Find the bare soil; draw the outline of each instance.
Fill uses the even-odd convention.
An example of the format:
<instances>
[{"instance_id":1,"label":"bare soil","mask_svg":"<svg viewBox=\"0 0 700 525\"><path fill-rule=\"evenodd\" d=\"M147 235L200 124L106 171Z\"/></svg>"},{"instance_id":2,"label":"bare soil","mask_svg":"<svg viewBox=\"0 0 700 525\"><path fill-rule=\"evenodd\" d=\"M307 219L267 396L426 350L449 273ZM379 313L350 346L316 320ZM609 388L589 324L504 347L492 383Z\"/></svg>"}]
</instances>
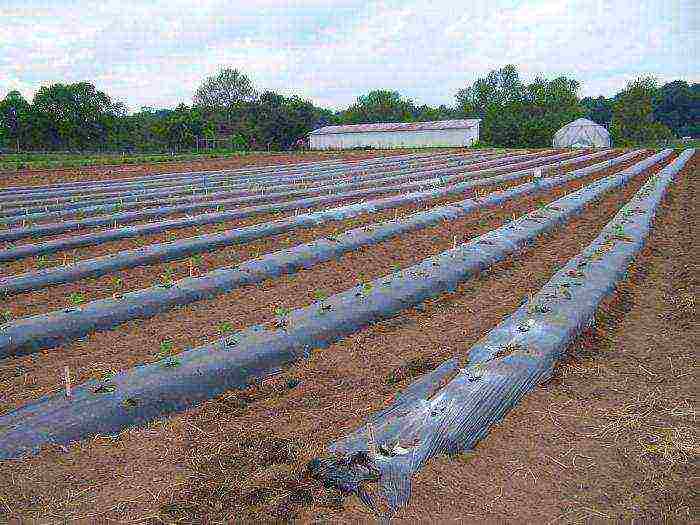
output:
<instances>
[{"instance_id":1,"label":"bare soil","mask_svg":"<svg viewBox=\"0 0 700 525\"><path fill-rule=\"evenodd\" d=\"M280 375L243 391L231 392L188 411L112 437L98 437L65 448L48 447L35 457L0 463L0 516L8 521L96 523L111 520L163 523L370 521L372 517L356 499L345 499L314 484L305 474L305 461L320 454L329 442L354 429L407 385L411 378L473 344L519 304L523 296L540 288L556 269L581 250L645 180L641 176L589 208L584 215L539 240L522 253L499 264L455 291L340 341ZM697 156L676 185L657 222L652 240L615 296L602 310L596 332L584 336L558 377L527 398L477 447L476 454L432 460L415 480L413 501L400 517L407 522L474 521L539 523L641 518L646 521L693 521L699 517L689 482L698 450L692 395L698 333L694 301L698 287L698 254L692 235L697 228ZM411 243L389 242L343 259L260 287L277 292L262 302L292 306L310 302L306 296L325 276L324 289L331 293L354 283L361 267L368 278L394 260L404 263L449 247L455 230L444 229L411 238ZM218 314L238 312L238 302L226 307L196 304L178 319L197 317L187 329L216 323ZM102 334L102 354L94 357L111 359L123 352ZM494 209L494 228L504 222ZM196 339L209 337L205 329Z\"/></svg>"},{"instance_id":2,"label":"bare soil","mask_svg":"<svg viewBox=\"0 0 700 525\"><path fill-rule=\"evenodd\" d=\"M410 154L411 152L399 150L375 150L377 151L307 152L292 154L256 154L224 159L204 159L196 161L185 161L142 164L138 165L132 164L44 170L23 170L8 172L0 172L0 188L10 186L47 185L68 182L114 180L122 178L142 177L153 174L186 173L196 171L209 171L294 164L339 159L351 161L379 157ZM437 153L447 153L453 150L436 150ZM456 149L453 151L474 151Z\"/></svg>"},{"instance_id":3,"label":"bare soil","mask_svg":"<svg viewBox=\"0 0 700 525\"><path fill-rule=\"evenodd\" d=\"M273 196L264 198L259 202L253 202L236 206L226 206L225 209L229 211L239 208L245 208L262 204L282 203L307 197L311 197L325 194L316 188L317 184L306 183L299 185L299 190L308 187L308 191L306 195L286 197ZM37 237L36 242L69 238L78 235L102 232L116 227L111 224L104 226L77 229L59 234ZM212 207L205 210L195 211L188 213L176 212L164 217L157 217L128 223L129 226L154 223L198 215L217 211L217 207L213 204ZM0 246L7 248L31 243L31 240L25 240L0 242ZM342 200L340 204L322 205L308 208L308 210L340 205L347 202ZM467 173L474 170L474 166L465 166L463 172ZM208 227L217 229L226 222L221 222ZM142 236L141 243L147 243L149 236ZM537 165L546 163L548 159L544 156ZM94 216L109 216L110 212ZM110 243L104 243L100 245L109 248ZM173 226L172 230L176 231L181 228ZM272 214L279 216L285 213ZM373 185L381 186L381 182ZM605 158L615 155L612 153ZM373 183L370 179L367 183Z\"/></svg>"},{"instance_id":4,"label":"bare soil","mask_svg":"<svg viewBox=\"0 0 700 525\"><path fill-rule=\"evenodd\" d=\"M65 307L69 296L74 293L83 294L88 301L155 285L169 271L174 279L190 276L190 259L178 260L129 269L96 278L87 279L21 294L10 298L6 307L14 318L24 317ZM444 205L461 200L473 192L431 200L419 205L412 204L343 221L332 221L323 226L298 230L239 245L215 250L202 254L202 262L192 269L195 274L234 264L273 251L310 241L320 236L329 235L367 224L413 213L428 206ZM247 226L291 216L289 212L280 212L219 224L175 230L133 239L114 241L96 246L76 249L42 259L34 258L5 263L1 275L13 275L40 269L40 263L49 267L63 264L64 260L71 261L84 260L114 253L122 250L133 249L155 243L183 239L194 236ZM478 191L486 192L510 188L523 183L525 178L505 183L483 186ZM577 188L609 172L603 171L567 184L567 188ZM564 167L562 174L593 163L586 162ZM639 158L616 166L613 170L618 170L639 161ZM355 203L359 199L348 199L332 206ZM316 209L326 208L317 205Z\"/></svg>"}]
</instances>

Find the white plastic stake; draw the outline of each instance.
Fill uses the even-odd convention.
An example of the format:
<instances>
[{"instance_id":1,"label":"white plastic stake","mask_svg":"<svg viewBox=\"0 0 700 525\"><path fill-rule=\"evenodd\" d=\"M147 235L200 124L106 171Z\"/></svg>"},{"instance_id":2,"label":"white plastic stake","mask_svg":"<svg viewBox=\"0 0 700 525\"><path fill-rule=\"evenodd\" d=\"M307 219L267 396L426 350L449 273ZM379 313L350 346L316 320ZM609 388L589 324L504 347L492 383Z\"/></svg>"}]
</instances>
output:
<instances>
[{"instance_id":1,"label":"white plastic stake","mask_svg":"<svg viewBox=\"0 0 700 525\"><path fill-rule=\"evenodd\" d=\"M370 457L377 457L377 450L374 433L371 423L367 423L367 438L368 450Z\"/></svg>"},{"instance_id":2,"label":"white plastic stake","mask_svg":"<svg viewBox=\"0 0 700 525\"><path fill-rule=\"evenodd\" d=\"M68 366L65 366L64 371L64 377L65 387L66 397L70 398L71 396L71 385L70 370Z\"/></svg>"}]
</instances>

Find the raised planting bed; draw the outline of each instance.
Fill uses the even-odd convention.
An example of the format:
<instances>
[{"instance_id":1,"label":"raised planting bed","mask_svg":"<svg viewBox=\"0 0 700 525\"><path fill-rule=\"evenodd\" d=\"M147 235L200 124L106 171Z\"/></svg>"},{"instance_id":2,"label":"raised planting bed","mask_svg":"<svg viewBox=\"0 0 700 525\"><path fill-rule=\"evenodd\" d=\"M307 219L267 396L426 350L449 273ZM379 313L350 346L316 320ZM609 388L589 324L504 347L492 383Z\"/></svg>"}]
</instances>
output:
<instances>
[{"instance_id":1,"label":"raised planting bed","mask_svg":"<svg viewBox=\"0 0 700 525\"><path fill-rule=\"evenodd\" d=\"M545 212L538 211L510 224L406 269L332 296L310 306L289 312L285 317L284 327L271 329L263 325L258 325L198 348L114 376L106 382L92 381L75 388L70 398L60 395L49 396L0 418L0 457L14 457L35 451L41 445L50 442L65 443L99 433L114 433L130 425L143 423L161 415L180 410L232 388L244 388L253 380L270 374L308 355L312 349L325 346L369 324L393 315L428 298L453 289L461 282L525 247L537 237L558 227L609 192L623 186L632 178L672 153L666 150L623 171L555 201Z\"/></svg>"},{"instance_id":2,"label":"raised planting bed","mask_svg":"<svg viewBox=\"0 0 700 525\"><path fill-rule=\"evenodd\" d=\"M388 407L368 420L366 425L332 444L329 451L342 457L314 461L313 466L320 478L342 490L356 492L373 510L379 508L362 487L361 482L379 481L382 495L392 513L407 504L411 491L411 477L437 454L455 454L472 449L507 412L537 386L551 377L555 366L572 342L592 325L598 305L613 292L650 234L654 218L669 186L695 152L691 149L685 151L674 161L649 180L605 227L594 241L556 273L548 283L526 303L485 336L463 356L454 357L413 383ZM459 361L465 358L469 361L463 367Z\"/></svg>"},{"instance_id":3,"label":"raised planting bed","mask_svg":"<svg viewBox=\"0 0 700 525\"><path fill-rule=\"evenodd\" d=\"M96 201L80 199L74 204L53 205L38 208L33 213L31 209L10 210L11 216L0 218L0 222L10 225L24 224L28 222L48 220L55 218L80 217L70 229L80 229L81 224L91 224L82 222L82 217L97 215L121 216L122 220L128 222L136 216L132 214L121 214L128 209L137 210L149 208L151 213L157 208L161 212L153 216L166 216L176 212L171 209L179 204L190 206L198 204L200 208L188 208L184 211L213 208L224 203L229 205L272 200L281 196L288 196L312 194L316 191L325 191L342 189L342 184L352 184L362 187L362 182L371 187L371 180L378 179L377 183L393 180L410 180L411 177L401 177L396 175L412 174L413 178L421 178L420 165L387 171L363 167L360 175L341 177L331 177L318 181L294 179L291 184L286 184L278 179L276 183L263 185L248 185L247 189L223 190L193 190L178 192L164 192L159 195L125 194L117 198L108 199L106 205ZM49 231L69 231L54 225L25 226L12 232L2 232L2 239L19 238L30 233L34 235ZM480 157L462 157L446 165L461 166L493 157ZM59 211L49 211L52 207ZM391 175L398 176L391 180ZM171 197L178 194L185 196Z\"/></svg>"},{"instance_id":4,"label":"raised planting bed","mask_svg":"<svg viewBox=\"0 0 700 525\"><path fill-rule=\"evenodd\" d=\"M313 266L366 246L379 243L396 236L428 227L442 221L454 221L478 210L501 205L508 201L528 194L546 191L581 177L586 176L638 156L641 152L637 151L566 174L520 185L508 190L494 193L479 199L467 199L421 212L396 220L355 229L327 238L319 238L309 243L265 255L259 259L246 262L236 267L218 269L196 278L187 278L163 285L120 295L119 299L105 299L84 304L79 309L58 311L14 321L3 325L0 337L0 357L28 353L55 346L97 330L106 330L132 319L151 317L163 311L224 293L241 286L248 285ZM245 230L236 231L245 238ZM510 176L499 176L504 180Z\"/></svg>"},{"instance_id":5,"label":"raised planting bed","mask_svg":"<svg viewBox=\"0 0 700 525\"><path fill-rule=\"evenodd\" d=\"M379 210L398 207L410 203L424 202L449 195L456 195L479 186L520 178L532 172L526 169L511 173L447 185L446 181L435 180L436 189L404 193L392 197L353 204L311 213L306 213L290 218L223 233L190 238L165 244L154 244L138 249L80 262L71 265L22 274L0 279L0 293L14 294L89 277L93 277L121 269L154 262L172 260L270 235L278 234L300 227L317 225L330 220L340 220L366 213L374 213ZM53 253L57 245L67 249L88 244L107 242L135 236L135 232L150 233L163 231L165 224L181 224L181 220L116 230L32 245L0 251L0 257L16 259L19 253L26 257L32 254ZM316 206L339 200L335 197L316 197L288 203L255 207L239 211L228 219L243 218L266 212L294 211L300 207ZM577 158L542 166L542 170L591 158L591 156L582 156ZM346 192L346 198L359 198L369 194L364 191ZM201 216L188 220L196 224L206 224L209 216ZM371 194L384 193L385 187L380 190L373 190ZM613 165L613 159L603 163L609 166ZM518 162L518 167L531 164Z\"/></svg>"}]
</instances>

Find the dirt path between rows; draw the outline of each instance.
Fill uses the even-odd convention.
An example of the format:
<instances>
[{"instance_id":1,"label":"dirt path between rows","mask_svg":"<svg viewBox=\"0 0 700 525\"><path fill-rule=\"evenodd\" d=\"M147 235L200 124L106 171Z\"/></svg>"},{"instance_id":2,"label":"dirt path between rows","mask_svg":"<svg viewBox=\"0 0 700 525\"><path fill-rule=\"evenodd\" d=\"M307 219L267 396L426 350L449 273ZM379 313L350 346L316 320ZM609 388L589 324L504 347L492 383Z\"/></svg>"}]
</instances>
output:
<instances>
[{"instance_id":1,"label":"dirt path between rows","mask_svg":"<svg viewBox=\"0 0 700 525\"><path fill-rule=\"evenodd\" d=\"M470 454L453 461L444 457L431 462L415 479L413 502L405 514L406 520L453 521L459 518L468 521L539 523L622 522L664 523L699 522L700 510L692 479L697 479L700 444L696 417L700 331L695 303L700 292L700 252L696 240L700 224L700 214L697 206L700 156L697 152L672 189L655 224L651 239L628 273L628 278L599 310L595 330L589 332L571 349L569 358L561 365L554 379L529 396ZM332 518L350 522L367 515L355 504L351 511Z\"/></svg>"},{"instance_id":2,"label":"dirt path between rows","mask_svg":"<svg viewBox=\"0 0 700 525\"><path fill-rule=\"evenodd\" d=\"M63 284L10 297L5 307L15 319L66 307L71 294L78 293L90 300L112 296L115 292L123 293L154 285L168 272L176 279L190 276L190 258L131 268L99 277ZM263 254L311 241L316 238L372 223L391 219L397 214L401 217L432 206L444 205L461 200L474 193L470 190L465 193L427 201L418 205L410 204L398 208L360 216L345 221L331 221L322 226L296 230L246 243L218 249L201 254L201 260L193 270L199 274L254 258ZM271 214L227 223L225 227L214 225L191 228L146 236L138 243L153 243L186 238L197 235L216 232L220 228L233 229L291 216L288 212ZM135 239L106 243L69 252L65 255L71 261L71 255L81 254L75 258L81 260L107 255L122 250L136 248ZM6 276L36 270L37 259L26 259L6 264ZM482 194L499 189L507 189L524 183L528 179L524 177L517 180L499 184L484 185L477 190ZM609 172L605 170L568 184L568 188L579 187ZM562 174L596 162L584 162L562 169ZM614 166L614 171L638 162L642 157ZM357 203L359 199L349 199L331 206ZM53 260L61 261L58 254ZM318 209L329 208L318 205Z\"/></svg>"},{"instance_id":3,"label":"dirt path between rows","mask_svg":"<svg viewBox=\"0 0 700 525\"><path fill-rule=\"evenodd\" d=\"M81 259L87 258L114 251L115 247L124 242L131 242L140 246L162 241L166 235L179 239L199 233L218 231L233 227L242 222L251 223L250 221L259 222L267 216L276 217L288 216L295 212L279 212L251 218L223 221L217 223L198 226L178 227L174 226L167 232L148 234L116 241L104 242L98 245L87 246L70 250L56 251L45 256L44 266L59 264L63 261L63 253L72 252ZM113 223L107 225L70 231L48 236L10 241L0 242L3 249L44 242L75 237L93 233L100 233L116 228ZM116 220L116 227L129 227L164 222L216 212L216 205L208 209L189 212L178 212L167 216L149 218L130 223L121 224ZM225 208L227 212L261 205L282 204L310 197L325 196L312 187L308 195L272 197L261 202L251 202ZM36 257L3 263L0 267L0 272L10 272L14 273L26 263L37 264ZM347 198L340 201L307 207L300 207L299 212L335 207L360 200L356 198ZM400 190L395 193L363 197L367 199L378 198L400 193ZM462 173L478 170L476 166L464 166ZM540 158L537 165L548 163L546 158ZM381 187L385 185L379 182L372 186ZM108 212L98 217L109 216ZM372 189L368 188L357 188L357 190ZM604 158L616 155L612 153ZM478 178L484 177L483 172ZM508 166L497 166L501 168Z\"/></svg>"},{"instance_id":4,"label":"dirt path between rows","mask_svg":"<svg viewBox=\"0 0 700 525\"><path fill-rule=\"evenodd\" d=\"M147 320L133 320L110 331L92 334L65 346L46 350L37 355L8 359L0 364L0 381L4 375L4 391L0 396L0 414L19 404L60 387L61 381L60 372L67 365L73 370L78 383L108 370L119 370L145 362L153 361L163 339L171 340L177 349L189 348L221 336L219 329L226 322L231 330L239 330L252 324L270 321L277 306L291 308L305 305L313 300L312 293L317 290L330 294L338 292L364 279L371 279L391 272L394 265L405 267L450 247L456 234L460 241L479 235L502 225L516 216L529 212L539 203L549 202L600 178L600 173L567 184L553 190L514 200L499 207L485 209L458 220L440 224L371 246L301 272L266 281L257 285L245 286L219 297L171 310ZM320 231L313 234L299 231L276 241L261 241L260 250L269 252L279 248L279 243L290 245L317 238ZM153 278L158 274L154 267L139 268L141 275L151 272ZM342 229L331 225L320 229L329 234ZM75 289L86 289L76 283Z\"/></svg>"},{"instance_id":5,"label":"dirt path between rows","mask_svg":"<svg viewBox=\"0 0 700 525\"><path fill-rule=\"evenodd\" d=\"M184 173L195 171L211 171L252 167L279 166L336 159L352 161L380 157L410 154L410 151L398 150L378 150L376 151L348 152L308 152L293 154L257 154L225 159L204 159L200 161L188 161L155 163L136 165L132 164L44 170L24 170L13 172L0 172L0 188L12 186L46 185L68 182L110 181L125 178L141 177L153 174ZM476 151L467 149L459 150L440 150L435 153L463 152Z\"/></svg>"},{"instance_id":6,"label":"dirt path between rows","mask_svg":"<svg viewBox=\"0 0 700 525\"><path fill-rule=\"evenodd\" d=\"M242 392L235 391L193 409L142 428L126 431L116 438L98 437L62 450L52 447L33 458L0 464L0 500L17 516L46 521L69 515L80 524L110 518L124 520L149 518L152 523L181 519L187 522L298 520L366 521L369 514L354 500L345 501L309 483L302 474L306 460L321 453L327 443L361 424L367 415L378 410L407 384L407 378L435 365L440 360L471 345L520 303L523 297L542 286L552 273L591 241L610 218L644 182L641 176L619 192L612 193L587 210L586 214L541 239L518 256L505 261L452 293L348 337L274 378ZM359 253L341 263L327 264L330 292L350 286L359 276L359 268L370 278L374 268L384 268L387 260L413 260L415 251L431 245L436 252L452 242L447 230L435 239L425 239L422 247L415 236L410 244L388 243L387 253ZM267 299L268 305L278 300L290 306L310 302L303 295L316 286L308 282L299 290L291 283L280 282L287 292ZM441 480L433 481L425 497L434 497L433 508L458 504L453 493L446 494ZM485 491L493 490L493 472L485 469L458 498L466 502L475 492L474 481ZM197 312L198 304L187 317L220 315L210 304ZM111 340L102 340L103 357L122 352ZM422 366L406 366L406 361L423 358ZM511 433L510 450L522 447L519 436L514 443ZM314 284L324 272L314 269ZM295 278L278 281L304 280L306 271ZM421 520L432 515L418 510ZM516 432L538 432L529 427ZM415 491L423 490L419 481Z\"/></svg>"}]
</instances>

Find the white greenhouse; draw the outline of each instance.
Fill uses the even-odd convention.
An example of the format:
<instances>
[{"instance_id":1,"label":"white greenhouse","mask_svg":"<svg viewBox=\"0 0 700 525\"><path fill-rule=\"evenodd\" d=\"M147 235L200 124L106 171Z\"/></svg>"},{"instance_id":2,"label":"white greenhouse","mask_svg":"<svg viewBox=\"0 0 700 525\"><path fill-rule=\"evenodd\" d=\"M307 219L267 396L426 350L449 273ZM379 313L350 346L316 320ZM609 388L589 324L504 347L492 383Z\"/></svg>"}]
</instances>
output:
<instances>
[{"instance_id":1,"label":"white greenhouse","mask_svg":"<svg viewBox=\"0 0 700 525\"><path fill-rule=\"evenodd\" d=\"M564 126L555 133L553 140L553 148L605 148L611 146L611 140L609 132L603 127L588 119L580 118Z\"/></svg>"},{"instance_id":2,"label":"white greenhouse","mask_svg":"<svg viewBox=\"0 0 700 525\"><path fill-rule=\"evenodd\" d=\"M482 119L463 119L461 120L452 120L425 122L397 123L382 123L335 126L328 126L312 131L309 137L310 148L316 150L339 149L349 149L359 147L388 148L439 147L463 147L471 145L479 139L479 124Z\"/></svg>"}]
</instances>

